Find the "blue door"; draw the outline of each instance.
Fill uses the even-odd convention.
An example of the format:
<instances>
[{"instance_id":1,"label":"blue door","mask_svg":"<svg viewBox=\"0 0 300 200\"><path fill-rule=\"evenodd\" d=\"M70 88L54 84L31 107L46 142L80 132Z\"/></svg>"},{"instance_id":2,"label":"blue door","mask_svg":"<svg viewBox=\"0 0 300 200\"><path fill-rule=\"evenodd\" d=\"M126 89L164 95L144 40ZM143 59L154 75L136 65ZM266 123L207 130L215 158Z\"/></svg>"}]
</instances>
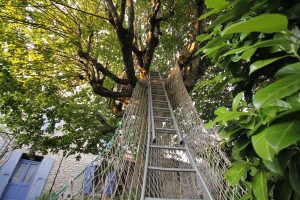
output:
<instances>
[{"instance_id":1,"label":"blue door","mask_svg":"<svg viewBox=\"0 0 300 200\"><path fill-rule=\"evenodd\" d=\"M3 196L3 200L25 200L29 189L31 184L38 169L40 162L39 162L28 160L21 159L13 175L4 192Z\"/></svg>"}]
</instances>

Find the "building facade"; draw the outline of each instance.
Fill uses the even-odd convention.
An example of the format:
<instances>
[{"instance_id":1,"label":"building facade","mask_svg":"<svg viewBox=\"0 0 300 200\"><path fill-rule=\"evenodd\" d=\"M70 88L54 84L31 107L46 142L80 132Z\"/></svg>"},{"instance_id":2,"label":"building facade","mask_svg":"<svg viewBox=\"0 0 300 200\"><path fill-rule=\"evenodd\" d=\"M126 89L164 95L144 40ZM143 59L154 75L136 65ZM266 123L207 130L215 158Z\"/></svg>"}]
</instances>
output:
<instances>
[{"instance_id":1,"label":"building facade","mask_svg":"<svg viewBox=\"0 0 300 200\"><path fill-rule=\"evenodd\" d=\"M88 165L92 161L95 156L93 155L81 155L81 159L77 161L75 156L63 157L62 152L57 154L51 154L43 155L38 153L33 156L29 156L29 148L15 149L12 148L12 140L6 135L1 134L0 137L0 200L34 200L39 198L42 194L53 193L57 192L62 187L70 181L74 176Z\"/></svg>"}]
</instances>

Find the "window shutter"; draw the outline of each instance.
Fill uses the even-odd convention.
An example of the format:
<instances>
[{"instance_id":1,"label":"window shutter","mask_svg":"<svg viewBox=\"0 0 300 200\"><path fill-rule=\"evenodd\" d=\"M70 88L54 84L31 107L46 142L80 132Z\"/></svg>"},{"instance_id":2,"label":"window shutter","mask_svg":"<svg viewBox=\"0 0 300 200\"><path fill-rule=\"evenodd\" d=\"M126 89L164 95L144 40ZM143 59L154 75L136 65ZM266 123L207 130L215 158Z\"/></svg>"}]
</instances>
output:
<instances>
[{"instance_id":1,"label":"window shutter","mask_svg":"<svg viewBox=\"0 0 300 200\"><path fill-rule=\"evenodd\" d=\"M84 173L85 173L85 183L84 194L89 194L91 193L92 181L94 177L95 166L93 165L90 166L90 167L86 169Z\"/></svg>"},{"instance_id":2,"label":"window shutter","mask_svg":"<svg viewBox=\"0 0 300 200\"><path fill-rule=\"evenodd\" d=\"M47 179L53 164L54 160L53 158L48 157L44 157L44 158L41 163L30 188L26 199L29 200L35 199L39 197L40 196L42 192Z\"/></svg>"},{"instance_id":3,"label":"window shutter","mask_svg":"<svg viewBox=\"0 0 300 200\"><path fill-rule=\"evenodd\" d=\"M1 197L3 193L5 188L9 182L18 163L22 155L22 152L13 151L6 162L0 169L0 197Z\"/></svg>"},{"instance_id":4,"label":"window shutter","mask_svg":"<svg viewBox=\"0 0 300 200\"><path fill-rule=\"evenodd\" d=\"M108 184L106 189L106 193L108 196L112 196L114 191L115 183L116 179L115 181L116 177L116 173L117 172L113 171L109 173L108 180Z\"/></svg>"}]
</instances>

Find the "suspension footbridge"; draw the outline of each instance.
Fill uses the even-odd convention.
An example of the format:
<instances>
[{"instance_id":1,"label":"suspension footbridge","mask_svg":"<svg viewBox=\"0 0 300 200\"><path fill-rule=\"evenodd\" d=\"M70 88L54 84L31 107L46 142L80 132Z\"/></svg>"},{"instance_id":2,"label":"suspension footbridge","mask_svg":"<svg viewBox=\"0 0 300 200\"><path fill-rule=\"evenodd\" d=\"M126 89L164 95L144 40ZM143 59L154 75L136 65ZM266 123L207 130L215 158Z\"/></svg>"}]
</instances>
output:
<instances>
[{"instance_id":1,"label":"suspension footbridge","mask_svg":"<svg viewBox=\"0 0 300 200\"><path fill-rule=\"evenodd\" d=\"M179 67L177 65L166 79L159 73L151 72L146 80L140 80L137 84L123 118L110 143L88 166L76 175L50 199L104 199L153 200L176 199L190 200L203 199L207 200L218 199L222 200L229 199L240 199L246 191L239 185L233 187L222 177L230 165L230 161L222 151L220 147L218 138L214 131L206 131L203 122L199 117L191 99L185 89Z\"/></svg>"}]
</instances>

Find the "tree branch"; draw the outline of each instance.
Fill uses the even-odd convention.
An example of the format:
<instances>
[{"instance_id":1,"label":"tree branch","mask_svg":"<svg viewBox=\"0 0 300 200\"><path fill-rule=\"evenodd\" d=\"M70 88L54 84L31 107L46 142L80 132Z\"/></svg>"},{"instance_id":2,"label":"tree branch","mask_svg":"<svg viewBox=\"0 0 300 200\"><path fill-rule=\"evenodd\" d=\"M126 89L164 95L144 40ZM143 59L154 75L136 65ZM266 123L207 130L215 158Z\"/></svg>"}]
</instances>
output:
<instances>
[{"instance_id":1,"label":"tree branch","mask_svg":"<svg viewBox=\"0 0 300 200\"><path fill-rule=\"evenodd\" d=\"M81 47L80 49L79 47L78 52L79 57L84 59L92 63L96 68L96 70L100 71L101 72L111 78L115 83L122 84L129 84L130 82L126 79L121 79L119 78L114 74L110 71L105 68L101 63L97 62L97 60L89 56L89 54L83 51Z\"/></svg>"},{"instance_id":2,"label":"tree branch","mask_svg":"<svg viewBox=\"0 0 300 200\"><path fill-rule=\"evenodd\" d=\"M111 130L109 131L114 132L116 128L117 127L113 127L107 123L105 119L102 115L98 114L98 116L100 119L100 123L104 125L107 129L107 130Z\"/></svg>"},{"instance_id":3,"label":"tree branch","mask_svg":"<svg viewBox=\"0 0 300 200\"><path fill-rule=\"evenodd\" d=\"M135 45L132 45L132 50L136 56L138 64L138 67L141 68L144 66L143 59L143 55L144 53L138 49L139 48Z\"/></svg>"},{"instance_id":4,"label":"tree branch","mask_svg":"<svg viewBox=\"0 0 300 200\"><path fill-rule=\"evenodd\" d=\"M111 91L104 87L103 86L102 84L95 80L91 80L90 83L90 84L92 87L94 92L99 95L103 97L117 98L124 97L131 97L132 93L126 92L117 92Z\"/></svg>"},{"instance_id":5,"label":"tree branch","mask_svg":"<svg viewBox=\"0 0 300 200\"><path fill-rule=\"evenodd\" d=\"M158 23L164 21L168 19L174 15L174 8L171 7L168 15L160 17L156 19L158 22Z\"/></svg>"},{"instance_id":6,"label":"tree branch","mask_svg":"<svg viewBox=\"0 0 300 200\"><path fill-rule=\"evenodd\" d=\"M92 41L94 35L93 31L92 34L91 32L88 38L87 51L88 54L90 54L91 50L92 43L93 39Z\"/></svg>"},{"instance_id":7,"label":"tree branch","mask_svg":"<svg viewBox=\"0 0 300 200\"><path fill-rule=\"evenodd\" d=\"M121 5L120 20L122 24L123 24L125 13L126 4L126 0L122 0Z\"/></svg>"},{"instance_id":8,"label":"tree branch","mask_svg":"<svg viewBox=\"0 0 300 200\"><path fill-rule=\"evenodd\" d=\"M115 27L116 31L121 47L122 55L125 66L126 73L132 87L135 87L137 80L135 73L133 60L132 51L132 46L134 35L133 37L133 32L129 31L123 27L123 26L118 15L114 6L111 0L106 0L108 8L109 15L111 16L113 21L111 21L112 25ZM133 22L127 22L130 24L132 23L132 27L133 26ZM130 18L131 21L134 18ZM133 10L133 4L132 6L131 10L132 8Z\"/></svg>"},{"instance_id":9,"label":"tree branch","mask_svg":"<svg viewBox=\"0 0 300 200\"><path fill-rule=\"evenodd\" d=\"M66 4L64 4L60 2L54 0L50 0L53 2L57 4L61 5L70 9L78 11L92 16L106 20L108 20L110 19L96 14L95 14L85 11L72 7Z\"/></svg>"},{"instance_id":10,"label":"tree branch","mask_svg":"<svg viewBox=\"0 0 300 200\"><path fill-rule=\"evenodd\" d=\"M108 13L109 13L112 19L110 19L109 19L111 23L111 20L112 20L114 27L115 25L117 29L120 28L124 27L122 25L122 23L117 13L115 6L113 4L112 0L106 0L107 4Z\"/></svg>"},{"instance_id":11,"label":"tree branch","mask_svg":"<svg viewBox=\"0 0 300 200\"><path fill-rule=\"evenodd\" d=\"M155 29L158 23L159 23L156 18L160 8L161 4L161 0L157 0L154 5L154 9L153 14L151 17L149 21L150 22L149 27L150 25L149 30L146 43L145 53L143 59L144 66L143 67L146 72L148 72L150 68L151 62L153 57L154 51L157 46L159 41L158 39L158 35L155 35Z\"/></svg>"},{"instance_id":12,"label":"tree branch","mask_svg":"<svg viewBox=\"0 0 300 200\"><path fill-rule=\"evenodd\" d=\"M134 9L133 0L128 0L128 5L129 3L128 8L128 31L132 34L134 34Z\"/></svg>"}]
</instances>

